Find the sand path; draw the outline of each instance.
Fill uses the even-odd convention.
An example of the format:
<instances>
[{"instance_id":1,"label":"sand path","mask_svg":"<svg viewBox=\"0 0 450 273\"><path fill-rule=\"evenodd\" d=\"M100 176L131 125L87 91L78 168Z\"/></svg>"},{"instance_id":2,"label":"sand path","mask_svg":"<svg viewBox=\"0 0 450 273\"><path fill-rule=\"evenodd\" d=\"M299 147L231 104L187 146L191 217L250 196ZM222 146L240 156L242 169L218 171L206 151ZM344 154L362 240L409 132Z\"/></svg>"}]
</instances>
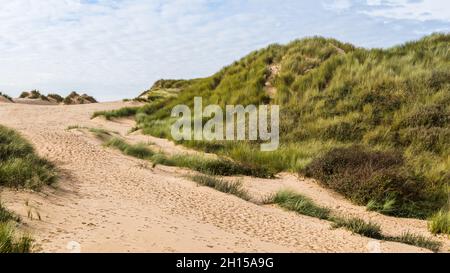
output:
<instances>
[{"instance_id":1,"label":"sand path","mask_svg":"<svg viewBox=\"0 0 450 273\"><path fill-rule=\"evenodd\" d=\"M252 252L367 252L373 240L353 234L342 229L332 230L328 222L284 211L274 206L260 206L208 188L200 187L185 178L186 170L161 166L154 168L144 161L125 156L114 150L104 148L92 135L83 131L65 129L71 125L108 128L125 135L134 124L128 121L113 122L89 118L94 111L118 108L130 104L122 102L67 106L48 106L9 104L0 104L0 123L18 130L34 144L39 154L53 161L60 170L61 177L56 188L46 188L40 193L2 189L1 198L8 207L21 215L27 228L33 235L42 252L69 252L73 245L72 241L79 243L83 252L231 252L235 251ZM267 180L251 178L243 178L246 187L256 196L262 196L282 187L289 186L306 194L323 204L329 204L333 209L379 220L386 224L388 232L395 233L409 225L413 231L426 233L426 225L424 221L391 218L370 213L321 188L313 181L297 178L289 174L282 174L278 180ZM382 252L422 252L426 250L398 243L380 242ZM131 133L127 138L150 141L164 149L166 141ZM177 149L175 145L168 143L170 149ZM34 219L26 216L30 211Z\"/></svg>"}]
</instances>

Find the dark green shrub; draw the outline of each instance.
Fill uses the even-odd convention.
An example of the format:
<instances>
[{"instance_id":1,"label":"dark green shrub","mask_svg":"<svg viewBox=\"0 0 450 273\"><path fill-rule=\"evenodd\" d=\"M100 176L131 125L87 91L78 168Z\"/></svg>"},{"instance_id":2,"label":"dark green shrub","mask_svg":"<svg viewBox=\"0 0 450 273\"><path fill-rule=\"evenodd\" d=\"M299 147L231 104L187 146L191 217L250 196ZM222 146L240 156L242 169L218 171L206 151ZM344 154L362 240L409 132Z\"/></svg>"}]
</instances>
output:
<instances>
[{"instance_id":1,"label":"dark green shrub","mask_svg":"<svg viewBox=\"0 0 450 273\"><path fill-rule=\"evenodd\" d=\"M370 202L380 204L380 207L384 207L386 203L390 204L391 209L381 212L402 216L418 216L423 217L430 212L429 204L424 203L428 196L423 179L413 174L405 165L403 157L399 152L389 152L371 151L360 146L352 146L347 148L336 148L331 150L308 165L306 169L306 175L317 179L328 187L342 194L356 203L362 205L366 205Z\"/></svg>"}]
</instances>

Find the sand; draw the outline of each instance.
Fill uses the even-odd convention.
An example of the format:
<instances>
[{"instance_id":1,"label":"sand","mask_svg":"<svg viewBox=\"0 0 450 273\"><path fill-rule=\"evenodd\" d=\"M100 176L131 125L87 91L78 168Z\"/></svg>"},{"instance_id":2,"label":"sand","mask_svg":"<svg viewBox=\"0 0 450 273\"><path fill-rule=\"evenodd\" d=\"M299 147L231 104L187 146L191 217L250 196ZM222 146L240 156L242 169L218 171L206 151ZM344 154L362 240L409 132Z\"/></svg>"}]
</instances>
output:
<instances>
[{"instance_id":1,"label":"sand","mask_svg":"<svg viewBox=\"0 0 450 273\"><path fill-rule=\"evenodd\" d=\"M152 169L151 163L125 156L115 150L106 148L86 130L65 130L69 126L74 125L104 128L119 132L131 142L151 142L156 147L169 153L186 152L197 153L175 145L168 141L142 135L138 132L127 134L134 125L132 120L107 121L101 118L89 119L94 111L120 108L133 103L114 102L85 105L59 106L12 104L0 104L0 124L15 128L34 144L39 154L55 163L61 173L57 187L46 187L42 192L2 189L1 198L4 203L23 218L25 229L34 236L40 252L299 252L429 252L424 249L397 243L377 241L354 234L342 229L331 229L329 222L285 211L275 206L260 206L205 187L199 187L184 176L192 171L173 167L158 166ZM396 234L409 230L429 236L425 221L394 218L380 215L351 204L336 194L321 187L315 181L297 177L286 173L273 180L241 177L246 187L255 199L261 198L281 188L290 187L312 198L317 202L331 207L334 213L357 216L379 222L387 233ZM445 244L444 250L448 250L448 239L441 236L440 240Z\"/></svg>"}]
</instances>

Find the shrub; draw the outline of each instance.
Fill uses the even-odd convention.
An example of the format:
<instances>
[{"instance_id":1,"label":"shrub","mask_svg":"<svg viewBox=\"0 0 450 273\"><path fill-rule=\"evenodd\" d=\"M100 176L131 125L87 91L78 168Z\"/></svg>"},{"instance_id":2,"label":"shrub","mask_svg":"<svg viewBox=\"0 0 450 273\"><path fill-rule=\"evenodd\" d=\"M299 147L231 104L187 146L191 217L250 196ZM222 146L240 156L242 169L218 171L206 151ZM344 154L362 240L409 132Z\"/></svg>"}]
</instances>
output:
<instances>
[{"instance_id":1,"label":"shrub","mask_svg":"<svg viewBox=\"0 0 450 273\"><path fill-rule=\"evenodd\" d=\"M342 194L358 204L365 205L371 202L371 208L386 207L385 203L389 203L389 210L379 211L385 213L402 216L416 216L425 217L434 207L430 208L428 203L425 202L427 196L423 179L416 176L405 166L403 156L396 152L388 152L372 151L360 146L353 146L345 148L336 148L331 150L322 156L316 159L307 166L306 171L306 175L317 179L326 186ZM374 204L381 204L376 206Z\"/></svg>"},{"instance_id":2,"label":"shrub","mask_svg":"<svg viewBox=\"0 0 450 273\"><path fill-rule=\"evenodd\" d=\"M401 122L401 126L406 127L444 127L448 125L450 121L450 111L446 110L444 105L439 105L435 104L433 105L429 105L423 106L413 111Z\"/></svg>"}]
</instances>

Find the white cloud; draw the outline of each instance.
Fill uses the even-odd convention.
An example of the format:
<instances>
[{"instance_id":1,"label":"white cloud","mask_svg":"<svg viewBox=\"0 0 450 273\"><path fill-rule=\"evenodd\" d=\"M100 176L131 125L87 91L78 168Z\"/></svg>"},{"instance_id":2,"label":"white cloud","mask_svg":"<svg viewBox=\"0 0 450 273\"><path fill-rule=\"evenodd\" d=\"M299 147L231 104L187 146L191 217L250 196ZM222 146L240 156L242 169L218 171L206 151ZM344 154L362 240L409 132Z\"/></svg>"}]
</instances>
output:
<instances>
[{"instance_id":1,"label":"white cloud","mask_svg":"<svg viewBox=\"0 0 450 273\"><path fill-rule=\"evenodd\" d=\"M324 8L330 10L335 10L339 11L341 10L345 10L351 7L352 5L351 0L324 0L323 3Z\"/></svg>"},{"instance_id":2,"label":"white cloud","mask_svg":"<svg viewBox=\"0 0 450 273\"><path fill-rule=\"evenodd\" d=\"M405 19L425 21L428 20L435 20L450 21L450 1L446 0L425 0L421 1L401 0L367 0L367 5L374 7L380 7L372 10L366 11L370 16L378 16L396 19Z\"/></svg>"}]
</instances>

